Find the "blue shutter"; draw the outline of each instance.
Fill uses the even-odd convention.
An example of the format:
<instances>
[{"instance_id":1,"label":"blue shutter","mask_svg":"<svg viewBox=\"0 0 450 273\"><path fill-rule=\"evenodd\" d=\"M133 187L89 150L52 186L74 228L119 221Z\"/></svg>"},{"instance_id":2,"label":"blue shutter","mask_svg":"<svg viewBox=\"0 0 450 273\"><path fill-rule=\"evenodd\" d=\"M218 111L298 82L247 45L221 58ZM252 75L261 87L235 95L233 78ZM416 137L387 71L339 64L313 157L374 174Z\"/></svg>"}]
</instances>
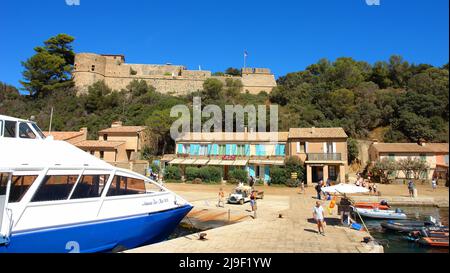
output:
<instances>
[{"instance_id":1,"label":"blue shutter","mask_svg":"<svg viewBox=\"0 0 450 273\"><path fill-rule=\"evenodd\" d=\"M270 179L270 170L269 166L264 166L264 179L265 181L269 181Z\"/></svg>"},{"instance_id":2,"label":"blue shutter","mask_svg":"<svg viewBox=\"0 0 450 273\"><path fill-rule=\"evenodd\" d=\"M232 150L231 154L233 155L237 155L237 145L235 144L232 145Z\"/></svg>"},{"instance_id":3,"label":"blue shutter","mask_svg":"<svg viewBox=\"0 0 450 273\"><path fill-rule=\"evenodd\" d=\"M280 147L280 154L278 155L282 156L285 156L285 147L287 147L283 144L279 145Z\"/></svg>"},{"instance_id":4,"label":"blue shutter","mask_svg":"<svg viewBox=\"0 0 450 273\"><path fill-rule=\"evenodd\" d=\"M255 169L254 165L250 165L248 166L249 168L249 176L251 176L255 177Z\"/></svg>"},{"instance_id":5,"label":"blue shutter","mask_svg":"<svg viewBox=\"0 0 450 273\"><path fill-rule=\"evenodd\" d=\"M250 156L250 145L249 144L245 144L245 154L246 156Z\"/></svg>"},{"instance_id":6,"label":"blue shutter","mask_svg":"<svg viewBox=\"0 0 450 273\"><path fill-rule=\"evenodd\" d=\"M183 144L178 144L177 154L178 152L178 154L182 154L183 152Z\"/></svg>"}]
</instances>

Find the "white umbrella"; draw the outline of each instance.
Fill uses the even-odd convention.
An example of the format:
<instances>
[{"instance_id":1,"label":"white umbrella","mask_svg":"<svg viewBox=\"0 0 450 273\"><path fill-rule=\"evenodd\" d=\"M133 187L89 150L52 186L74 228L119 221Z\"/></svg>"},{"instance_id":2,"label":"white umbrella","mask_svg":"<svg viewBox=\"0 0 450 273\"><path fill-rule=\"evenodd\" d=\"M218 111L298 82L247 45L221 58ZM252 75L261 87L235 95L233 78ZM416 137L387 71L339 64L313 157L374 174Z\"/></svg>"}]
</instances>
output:
<instances>
[{"instance_id":1,"label":"white umbrella","mask_svg":"<svg viewBox=\"0 0 450 273\"><path fill-rule=\"evenodd\" d=\"M321 190L324 192L329 193L338 193L345 194L362 193L366 193L370 191L364 187L357 186L352 184L348 184L340 183L340 184L332 186L327 187L323 187Z\"/></svg>"}]
</instances>

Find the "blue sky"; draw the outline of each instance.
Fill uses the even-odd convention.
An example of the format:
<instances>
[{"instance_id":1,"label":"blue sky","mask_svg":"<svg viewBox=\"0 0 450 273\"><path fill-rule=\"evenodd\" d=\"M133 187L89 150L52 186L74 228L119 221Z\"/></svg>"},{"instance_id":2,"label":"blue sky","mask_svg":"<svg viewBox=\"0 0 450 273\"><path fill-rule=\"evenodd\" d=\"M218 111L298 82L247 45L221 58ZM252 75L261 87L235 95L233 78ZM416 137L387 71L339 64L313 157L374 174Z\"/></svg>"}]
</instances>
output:
<instances>
[{"instance_id":1,"label":"blue sky","mask_svg":"<svg viewBox=\"0 0 450 273\"><path fill-rule=\"evenodd\" d=\"M387 60L391 54L399 54L412 63L427 63L440 66L449 61L449 0L380 0L380 6L368 6L365 0L228 0L222 1L182 0L80 0L80 6L68 6L65 0L1 0L0 8L0 80L19 87L22 69L20 62L33 55L33 48L49 37L63 32L76 37L74 47L76 52L111 53L125 54L128 63L165 63L182 64L193 70L200 68L215 71L222 71L231 66L243 67L243 50L248 50L247 66L271 68L277 77L287 73L300 70L322 58L333 60L338 57L345 56L372 63L378 60Z\"/></svg>"}]
</instances>

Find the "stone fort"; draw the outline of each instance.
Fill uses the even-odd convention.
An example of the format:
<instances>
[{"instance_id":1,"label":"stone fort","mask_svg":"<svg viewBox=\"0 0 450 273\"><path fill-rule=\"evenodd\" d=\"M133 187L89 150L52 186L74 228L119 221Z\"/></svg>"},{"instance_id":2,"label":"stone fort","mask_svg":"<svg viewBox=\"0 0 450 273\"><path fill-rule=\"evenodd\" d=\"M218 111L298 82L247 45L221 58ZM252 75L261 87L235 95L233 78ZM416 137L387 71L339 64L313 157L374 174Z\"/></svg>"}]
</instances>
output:
<instances>
[{"instance_id":1,"label":"stone fort","mask_svg":"<svg viewBox=\"0 0 450 273\"><path fill-rule=\"evenodd\" d=\"M228 78L241 80L243 87L242 91L257 94L262 91L270 93L276 85L275 77L268 68L246 68L242 69L242 76L213 76L211 71L201 70L188 70L185 66L168 64L163 65L157 64L133 64L125 63L125 55L115 55L84 53L80 53L75 55L75 60L73 74L74 83L78 94L87 93L88 87L98 81L104 81L106 85L115 90L125 89L128 84L134 80L144 80L150 85L154 86L158 92L175 95L183 95L203 89L203 82L209 78L215 78L224 82Z\"/></svg>"}]
</instances>

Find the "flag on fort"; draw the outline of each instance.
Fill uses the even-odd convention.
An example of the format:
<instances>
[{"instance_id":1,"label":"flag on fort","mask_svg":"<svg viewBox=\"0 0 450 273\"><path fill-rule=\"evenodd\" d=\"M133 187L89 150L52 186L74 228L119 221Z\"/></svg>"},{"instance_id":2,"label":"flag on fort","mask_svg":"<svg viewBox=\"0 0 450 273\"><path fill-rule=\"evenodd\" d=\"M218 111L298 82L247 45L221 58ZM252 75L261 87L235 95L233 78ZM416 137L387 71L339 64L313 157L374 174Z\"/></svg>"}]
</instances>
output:
<instances>
[{"instance_id":1,"label":"flag on fort","mask_svg":"<svg viewBox=\"0 0 450 273\"><path fill-rule=\"evenodd\" d=\"M247 57L248 55L248 53L245 49L244 54L244 56Z\"/></svg>"}]
</instances>

